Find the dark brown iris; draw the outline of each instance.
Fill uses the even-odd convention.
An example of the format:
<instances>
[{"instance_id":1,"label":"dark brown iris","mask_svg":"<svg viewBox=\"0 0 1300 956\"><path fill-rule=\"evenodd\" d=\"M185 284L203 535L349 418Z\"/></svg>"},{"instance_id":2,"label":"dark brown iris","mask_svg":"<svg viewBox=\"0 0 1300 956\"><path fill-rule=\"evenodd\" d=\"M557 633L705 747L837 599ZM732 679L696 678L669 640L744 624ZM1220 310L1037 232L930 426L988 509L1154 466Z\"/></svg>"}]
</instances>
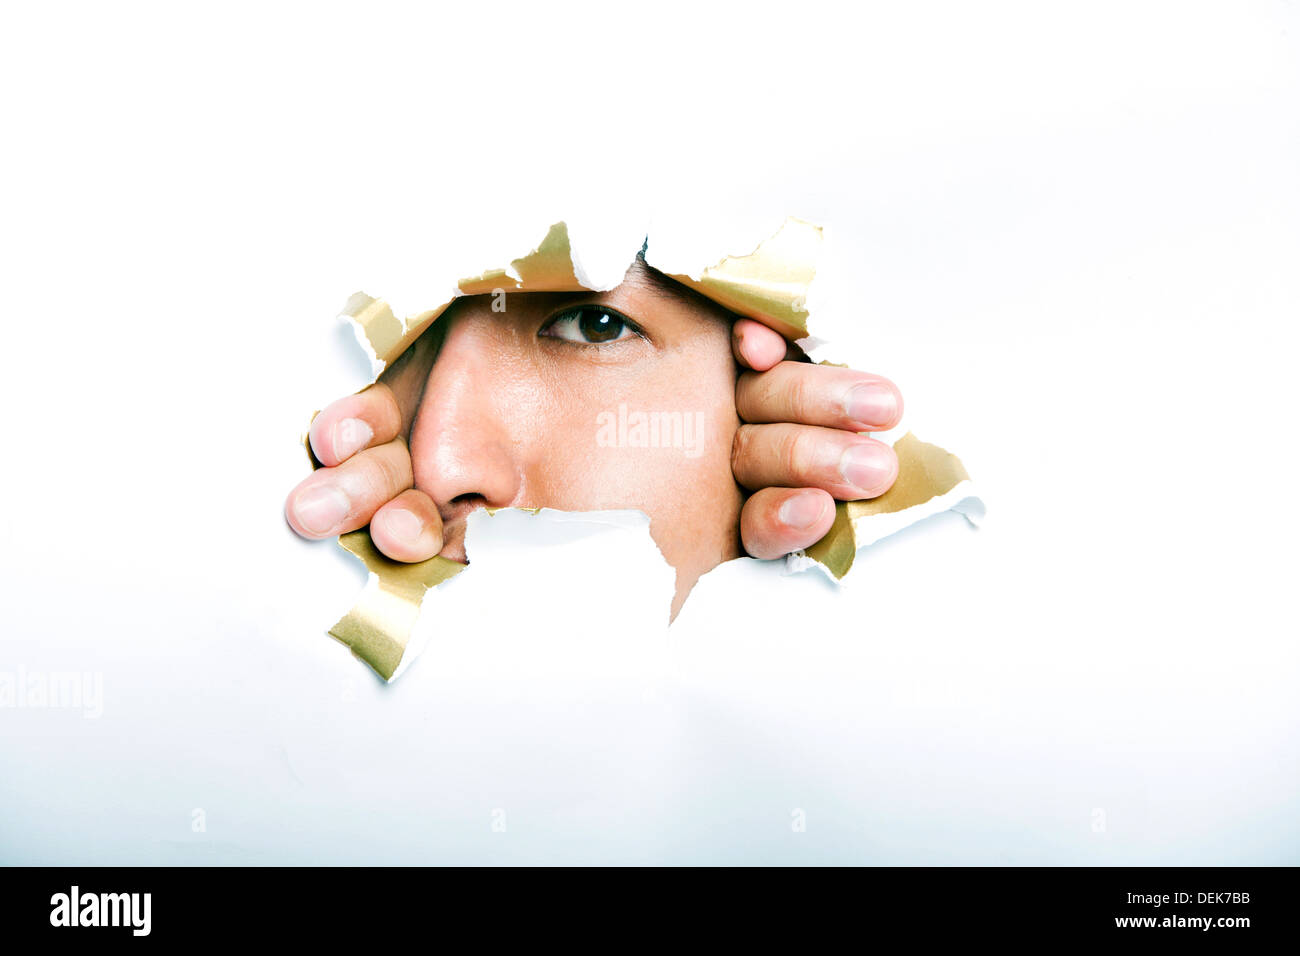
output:
<instances>
[{"instance_id":1,"label":"dark brown iris","mask_svg":"<svg viewBox=\"0 0 1300 956\"><path fill-rule=\"evenodd\" d=\"M618 338L624 329L625 323L617 316L610 313L594 309L583 309L578 320L578 328L584 339L597 343L612 341Z\"/></svg>"}]
</instances>

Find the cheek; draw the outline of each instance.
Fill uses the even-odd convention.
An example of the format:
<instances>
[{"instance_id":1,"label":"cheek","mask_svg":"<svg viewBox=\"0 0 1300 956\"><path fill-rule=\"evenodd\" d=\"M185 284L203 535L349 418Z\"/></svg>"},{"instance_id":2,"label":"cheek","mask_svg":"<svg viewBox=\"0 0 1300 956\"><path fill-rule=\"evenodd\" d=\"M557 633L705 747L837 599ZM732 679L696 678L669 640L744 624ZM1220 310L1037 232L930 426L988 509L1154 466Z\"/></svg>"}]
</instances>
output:
<instances>
[{"instance_id":1,"label":"cheek","mask_svg":"<svg viewBox=\"0 0 1300 956\"><path fill-rule=\"evenodd\" d=\"M538 422L535 432L542 442L527 473L529 503L568 510L639 509L651 517L651 533L670 562L676 564L694 550L727 556L735 536L741 497L732 475L730 454L738 422L734 405L735 371L729 353L711 349L702 358L697 354L672 355L650 367L630 370L594 369L563 377L563 395L538 405L549 409L546 422Z\"/></svg>"}]
</instances>

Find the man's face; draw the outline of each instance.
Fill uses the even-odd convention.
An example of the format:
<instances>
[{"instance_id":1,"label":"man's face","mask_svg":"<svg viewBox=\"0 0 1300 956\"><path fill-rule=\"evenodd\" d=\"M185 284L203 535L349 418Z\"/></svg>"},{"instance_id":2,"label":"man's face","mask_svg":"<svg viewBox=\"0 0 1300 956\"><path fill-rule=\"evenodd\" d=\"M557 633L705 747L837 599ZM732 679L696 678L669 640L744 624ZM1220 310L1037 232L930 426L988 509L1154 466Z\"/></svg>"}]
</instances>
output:
<instances>
[{"instance_id":1,"label":"man's face","mask_svg":"<svg viewBox=\"0 0 1300 956\"><path fill-rule=\"evenodd\" d=\"M442 336L410 436L415 486L434 498L445 525L444 556L465 561L464 539L467 514L479 507L547 507L572 511L635 508L650 516L652 537L677 573L676 611L699 575L740 553L737 523L743 499L733 477L730 454L738 422L734 397L737 370L730 350L730 313L650 270L637 260L619 287L607 293L537 293L471 297L458 302L436 323Z\"/></svg>"}]
</instances>

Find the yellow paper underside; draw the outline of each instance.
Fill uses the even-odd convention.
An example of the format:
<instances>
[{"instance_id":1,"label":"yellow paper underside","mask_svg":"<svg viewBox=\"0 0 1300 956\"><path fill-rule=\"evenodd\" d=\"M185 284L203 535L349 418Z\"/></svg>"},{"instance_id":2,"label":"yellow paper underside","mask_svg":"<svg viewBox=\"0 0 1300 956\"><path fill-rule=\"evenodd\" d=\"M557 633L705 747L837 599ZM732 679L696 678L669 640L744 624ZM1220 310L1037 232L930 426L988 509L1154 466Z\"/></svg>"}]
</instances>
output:
<instances>
[{"instance_id":1,"label":"yellow paper underside","mask_svg":"<svg viewBox=\"0 0 1300 956\"><path fill-rule=\"evenodd\" d=\"M388 559L374 545L366 528L340 536L339 544L360 559L369 571L376 575L379 587L366 590L348 613L330 629L329 633L343 643L387 680L397 668L416 622L421 604L427 590L460 573L467 565L439 556L417 563L403 563Z\"/></svg>"},{"instance_id":2,"label":"yellow paper underside","mask_svg":"<svg viewBox=\"0 0 1300 956\"><path fill-rule=\"evenodd\" d=\"M959 458L941 447L921 441L909 432L893 444L899 463L898 478L889 490L878 498L837 503L835 520L828 534L819 542L806 550L805 554L826 566L837 579L843 578L852 566L858 547L853 525L856 519L872 515L898 512L924 503L951 490L969 477Z\"/></svg>"}]
</instances>

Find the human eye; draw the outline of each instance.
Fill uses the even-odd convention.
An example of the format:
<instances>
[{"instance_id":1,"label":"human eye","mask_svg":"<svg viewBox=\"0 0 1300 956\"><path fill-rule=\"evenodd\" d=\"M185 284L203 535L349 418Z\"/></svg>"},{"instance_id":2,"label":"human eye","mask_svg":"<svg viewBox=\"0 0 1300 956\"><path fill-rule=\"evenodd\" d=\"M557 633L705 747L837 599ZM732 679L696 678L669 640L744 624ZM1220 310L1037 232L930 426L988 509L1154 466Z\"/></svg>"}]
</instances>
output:
<instances>
[{"instance_id":1,"label":"human eye","mask_svg":"<svg viewBox=\"0 0 1300 956\"><path fill-rule=\"evenodd\" d=\"M631 338L643 337L641 330L627 317L608 307L595 305L582 305L567 309L547 321L537 335L587 345L599 345Z\"/></svg>"}]
</instances>

